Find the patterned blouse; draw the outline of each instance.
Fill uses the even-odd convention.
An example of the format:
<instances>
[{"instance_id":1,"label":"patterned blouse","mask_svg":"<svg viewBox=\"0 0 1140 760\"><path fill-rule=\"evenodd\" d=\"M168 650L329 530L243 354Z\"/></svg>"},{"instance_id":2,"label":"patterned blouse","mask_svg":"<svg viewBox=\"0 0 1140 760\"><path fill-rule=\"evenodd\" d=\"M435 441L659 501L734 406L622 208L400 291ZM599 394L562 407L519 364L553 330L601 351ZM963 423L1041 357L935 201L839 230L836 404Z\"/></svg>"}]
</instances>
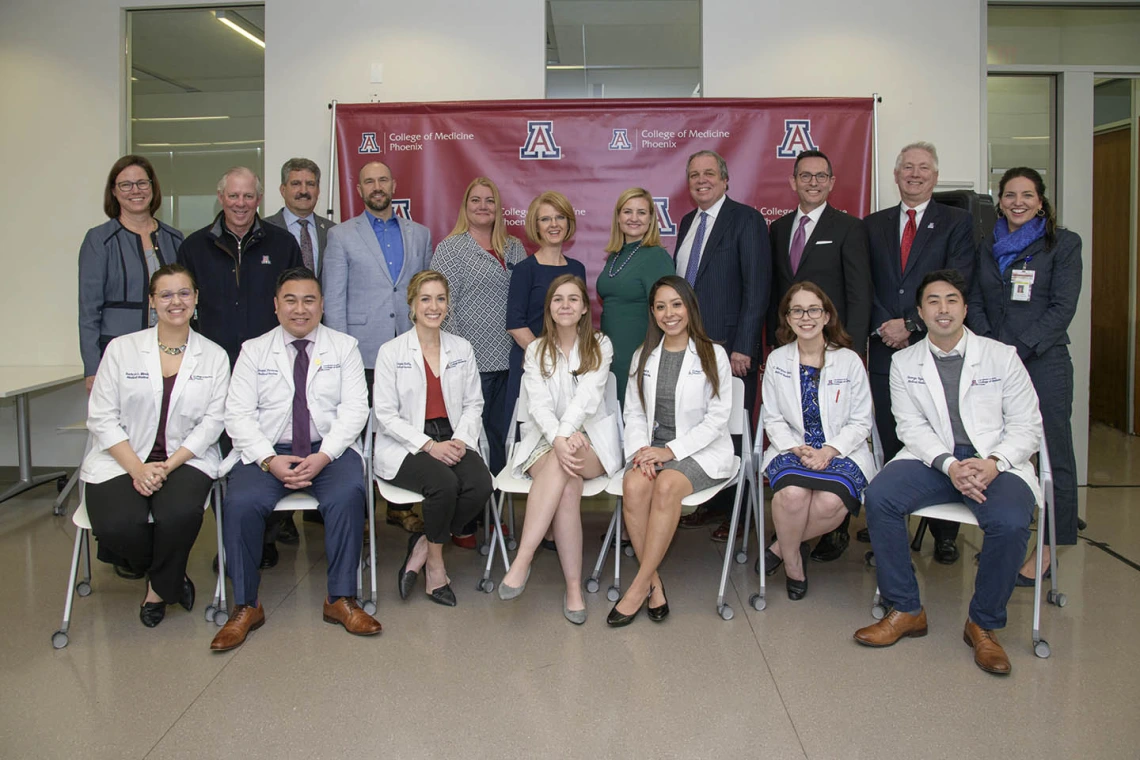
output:
<instances>
[{"instance_id":1,"label":"patterned blouse","mask_svg":"<svg viewBox=\"0 0 1140 760\"><path fill-rule=\"evenodd\" d=\"M517 238L508 236L503 263L480 246L467 232L445 238L436 247L430 267L444 274L450 287L450 307L442 328L465 339L472 344L479 372L506 371L509 367L509 354L514 341L506 332L506 313L511 276L514 266L526 258L526 250Z\"/></svg>"}]
</instances>

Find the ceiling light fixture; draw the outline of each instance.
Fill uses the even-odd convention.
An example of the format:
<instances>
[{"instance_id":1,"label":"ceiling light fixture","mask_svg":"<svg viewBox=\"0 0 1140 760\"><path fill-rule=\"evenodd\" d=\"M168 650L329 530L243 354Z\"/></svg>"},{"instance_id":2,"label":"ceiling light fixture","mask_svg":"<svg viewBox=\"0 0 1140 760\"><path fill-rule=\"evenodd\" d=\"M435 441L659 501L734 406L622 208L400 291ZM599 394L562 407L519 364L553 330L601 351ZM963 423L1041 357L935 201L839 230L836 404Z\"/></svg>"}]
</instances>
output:
<instances>
[{"instance_id":1,"label":"ceiling light fixture","mask_svg":"<svg viewBox=\"0 0 1140 760\"><path fill-rule=\"evenodd\" d=\"M234 11L218 10L213 12L216 19L252 42L265 49L264 32L243 17Z\"/></svg>"},{"instance_id":2,"label":"ceiling light fixture","mask_svg":"<svg viewBox=\"0 0 1140 760\"><path fill-rule=\"evenodd\" d=\"M231 117L227 115L221 115L217 116L195 116L173 117L136 117L132 118L132 122L178 122L201 121L208 121L227 120Z\"/></svg>"}]
</instances>

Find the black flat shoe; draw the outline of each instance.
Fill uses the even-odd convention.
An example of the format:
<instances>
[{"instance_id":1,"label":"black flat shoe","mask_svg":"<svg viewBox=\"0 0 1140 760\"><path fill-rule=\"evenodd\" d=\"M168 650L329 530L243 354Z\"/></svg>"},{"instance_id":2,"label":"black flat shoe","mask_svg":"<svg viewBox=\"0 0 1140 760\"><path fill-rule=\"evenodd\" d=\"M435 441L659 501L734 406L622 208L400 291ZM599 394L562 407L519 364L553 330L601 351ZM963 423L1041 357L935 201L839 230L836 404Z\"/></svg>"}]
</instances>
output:
<instances>
[{"instance_id":1,"label":"black flat shoe","mask_svg":"<svg viewBox=\"0 0 1140 760\"><path fill-rule=\"evenodd\" d=\"M782 557L777 556L769 549L765 549L765 576L773 576L783 563ZM802 542L800 548L802 556L806 549L810 548L807 542ZM754 567L754 571L759 575L759 557ZM777 540L773 535L773 541Z\"/></svg>"},{"instance_id":2,"label":"black flat shoe","mask_svg":"<svg viewBox=\"0 0 1140 760\"><path fill-rule=\"evenodd\" d=\"M557 546L555 541L553 540L543 538L540 542L540 547L543 549L555 552L557 552Z\"/></svg>"},{"instance_id":3,"label":"black flat shoe","mask_svg":"<svg viewBox=\"0 0 1140 760\"><path fill-rule=\"evenodd\" d=\"M432 601L445 606L454 607L458 604L455 595L449 583L427 593L427 595Z\"/></svg>"},{"instance_id":4,"label":"black flat shoe","mask_svg":"<svg viewBox=\"0 0 1140 760\"><path fill-rule=\"evenodd\" d=\"M798 601L803 599L806 595L808 588L808 580L806 578L801 581L786 578L786 587L788 598L793 601Z\"/></svg>"},{"instance_id":5,"label":"black flat shoe","mask_svg":"<svg viewBox=\"0 0 1140 760\"><path fill-rule=\"evenodd\" d=\"M949 539L940 539L936 541L934 554L934 558L937 563L948 565L953 564L959 560L959 552L955 540Z\"/></svg>"},{"instance_id":6,"label":"black flat shoe","mask_svg":"<svg viewBox=\"0 0 1140 760\"><path fill-rule=\"evenodd\" d=\"M1025 576L1018 572L1015 582L1015 587L1034 587L1036 584L1034 578L1030 576ZM1042 580L1049 580L1051 577L1051 565L1043 571Z\"/></svg>"},{"instance_id":7,"label":"black flat shoe","mask_svg":"<svg viewBox=\"0 0 1140 760\"><path fill-rule=\"evenodd\" d=\"M144 626L149 628L153 628L160 624L164 618L167 604L162 601L158 602L144 602L140 608L140 619Z\"/></svg>"},{"instance_id":8,"label":"black flat shoe","mask_svg":"<svg viewBox=\"0 0 1140 760\"><path fill-rule=\"evenodd\" d=\"M626 615L618 611L617 606L621 600L614 605L607 617L607 625L614 628L623 627L631 623L636 617L643 607L647 605L649 597L652 593L652 586L650 591L634 613Z\"/></svg>"},{"instance_id":9,"label":"black flat shoe","mask_svg":"<svg viewBox=\"0 0 1140 760\"><path fill-rule=\"evenodd\" d=\"M141 579L145 576L145 572L135 572L127 565L114 564L114 572L121 578L128 580L136 580Z\"/></svg>"},{"instance_id":10,"label":"black flat shoe","mask_svg":"<svg viewBox=\"0 0 1140 760\"><path fill-rule=\"evenodd\" d=\"M668 615L670 611L667 599L660 607L648 606L648 600L647 603L646 611L649 619L655 622L662 622ZM665 594L662 581L661 586L662 595Z\"/></svg>"},{"instance_id":11,"label":"black flat shoe","mask_svg":"<svg viewBox=\"0 0 1140 760\"><path fill-rule=\"evenodd\" d=\"M407 567L416 546L419 540L424 534L421 532L414 532L409 538L407 552L404 562L398 572L398 588L401 599L406 600L414 587L419 574L415 571L407 571Z\"/></svg>"},{"instance_id":12,"label":"black flat shoe","mask_svg":"<svg viewBox=\"0 0 1140 760\"><path fill-rule=\"evenodd\" d=\"M278 564L279 558L279 553L275 543L268 543L263 545L263 555L259 567L262 569L269 569L274 567Z\"/></svg>"},{"instance_id":13,"label":"black flat shoe","mask_svg":"<svg viewBox=\"0 0 1140 760\"><path fill-rule=\"evenodd\" d=\"M187 611L192 611L194 605L196 592L194 584L188 577L184 577L180 598L178 603Z\"/></svg>"}]
</instances>

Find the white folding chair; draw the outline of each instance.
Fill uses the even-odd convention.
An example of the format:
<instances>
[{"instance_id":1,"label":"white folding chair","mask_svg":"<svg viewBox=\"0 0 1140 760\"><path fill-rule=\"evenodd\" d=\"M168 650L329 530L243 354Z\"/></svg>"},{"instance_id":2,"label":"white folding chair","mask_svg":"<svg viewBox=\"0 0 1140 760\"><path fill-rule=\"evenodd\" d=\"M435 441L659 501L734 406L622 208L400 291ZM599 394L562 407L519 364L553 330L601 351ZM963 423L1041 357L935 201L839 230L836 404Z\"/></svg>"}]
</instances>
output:
<instances>
[{"instance_id":1,"label":"white folding chair","mask_svg":"<svg viewBox=\"0 0 1140 760\"><path fill-rule=\"evenodd\" d=\"M64 505L71 491L78 486L81 465L76 467L59 490L57 497L53 502L53 515L60 516L65 515L66 509ZM87 432L86 419L77 423L57 428L58 432ZM80 460L80 464L84 460L92 445L91 437L87 435L87 440L83 457Z\"/></svg>"},{"instance_id":2,"label":"white folding chair","mask_svg":"<svg viewBox=\"0 0 1140 760\"><path fill-rule=\"evenodd\" d=\"M1046 515L1049 526L1049 543L1051 550L1051 587L1046 596L1048 602L1059 607L1066 606L1066 596L1058 590L1058 574L1056 558L1053 482L1052 469L1043 437L1039 454L1039 484L1044 497L1037 506L1037 524L1036 561L1033 616L1031 630L1032 649L1038 658L1048 658L1051 653L1049 644L1040 634L1041 591L1043 566L1044 526ZM923 517L944 520L977 526L978 522L973 512L962 502L951 502L922 508L911 513L912 517ZM872 604L872 617L877 620L883 619L887 612L877 585ZM876 450L878 450L876 430Z\"/></svg>"},{"instance_id":3,"label":"white folding chair","mask_svg":"<svg viewBox=\"0 0 1140 760\"><path fill-rule=\"evenodd\" d=\"M76 531L61 628L52 635L51 641L54 649L62 649L70 643L68 634L75 592L81 597L88 597L92 591L91 585L92 573L91 568L90 539L91 525L85 501L85 485L79 481L80 502L72 518ZM220 481L215 481L207 495L203 509L209 509L211 503L220 503ZM83 562L84 575L82 580L78 580L79 567L81 558ZM148 522L153 523L153 516L148 514Z\"/></svg>"}]
</instances>

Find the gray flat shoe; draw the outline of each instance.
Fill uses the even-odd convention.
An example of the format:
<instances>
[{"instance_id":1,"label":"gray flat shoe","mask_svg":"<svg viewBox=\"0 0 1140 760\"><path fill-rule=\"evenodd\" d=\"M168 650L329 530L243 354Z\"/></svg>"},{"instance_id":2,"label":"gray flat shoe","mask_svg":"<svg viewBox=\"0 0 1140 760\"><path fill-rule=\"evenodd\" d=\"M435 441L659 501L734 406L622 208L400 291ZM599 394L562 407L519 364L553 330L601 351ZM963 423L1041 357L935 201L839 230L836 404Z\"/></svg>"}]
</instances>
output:
<instances>
[{"instance_id":1,"label":"gray flat shoe","mask_svg":"<svg viewBox=\"0 0 1140 760\"><path fill-rule=\"evenodd\" d=\"M587 618L587 609L585 608L578 610L570 610L567 606L567 598L564 594L564 604L563 609L564 617L570 622L576 625L581 625L585 623Z\"/></svg>"},{"instance_id":2,"label":"gray flat shoe","mask_svg":"<svg viewBox=\"0 0 1140 760\"><path fill-rule=\"evenodd\" d=\"M521 586L517 587L510 586L504 582L501 582L498 587L498 594L500 599L504 601L513 600L522 594L528 582L532 568L528 568L527 574Z\"/></svg>"}]
</instances>

